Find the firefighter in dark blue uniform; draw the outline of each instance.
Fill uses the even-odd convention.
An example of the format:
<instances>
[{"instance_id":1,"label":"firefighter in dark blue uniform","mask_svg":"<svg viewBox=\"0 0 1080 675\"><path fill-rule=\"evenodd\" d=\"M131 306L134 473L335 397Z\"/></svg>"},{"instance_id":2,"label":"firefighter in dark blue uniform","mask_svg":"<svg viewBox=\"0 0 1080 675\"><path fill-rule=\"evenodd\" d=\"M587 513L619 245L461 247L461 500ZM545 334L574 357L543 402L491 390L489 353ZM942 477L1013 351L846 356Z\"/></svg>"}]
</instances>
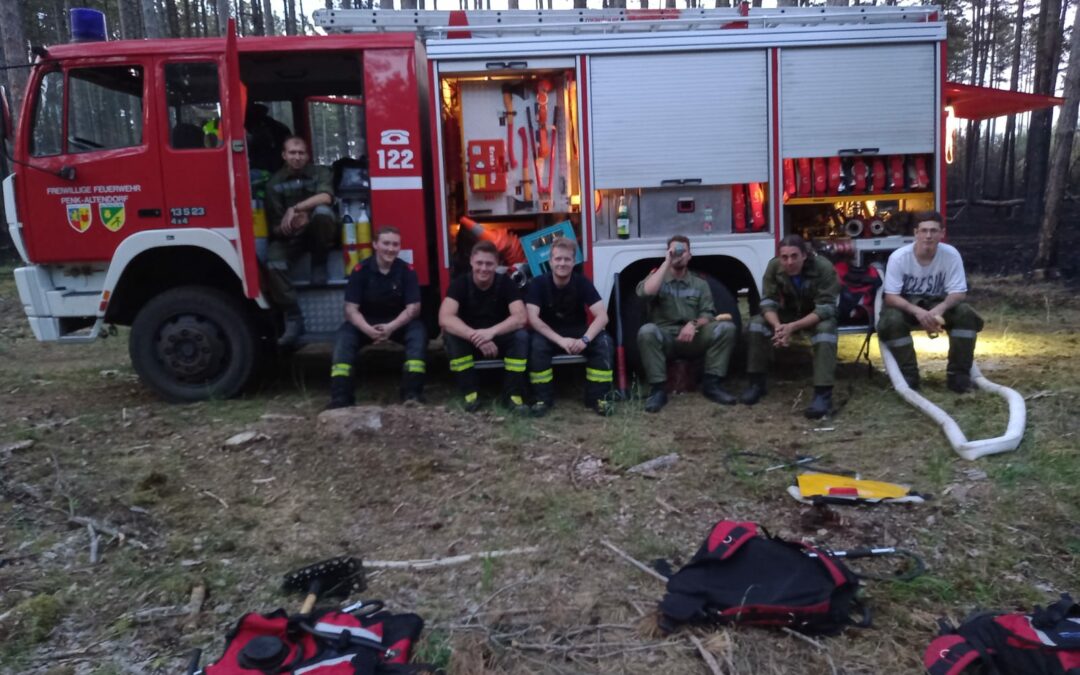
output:
<instances>
[{"instance_id":1,"label":"firefighter in dark blue uniform","mask_svg":"<svg viewBox=\"0 0 1080 675\"><path fill-rule=\"evenodd\" d=\"M595 286L582 275L573 273L577 249L574 240L559 238L551 246L549 260L552 272L532 279L526 294L526 308L532 330L529 359L529 376L535 401L531 409L535 416L543 416L551 409L554 397L552 358L555 352L586 356L585 405L603 416L612 412L609 396L612 385L613 342L604 329L608 321L607 313ZM591 322L587 321L586 308L593 317Z\"/></svg>"},{"instance_id":2,"label":"firefighter in dark blue uniform","mask_svg":"<svg viewBox=\"0 0 1080 675\"><path fill-rule=\"evenodd\" d=\"M456 379L466 412L475 412L480 406L474 360L477 355L488 360L502 356L504 369L503 402L518 414L528 413L529 409L524 402L525 378L528 350L525 308L517 288L508 277L495 271L498 263L497 249L490 241L482 240L473 246L470 256L470 273L455 278L451 283L439 311L439 320L447 353L450 359L450 368Z\"/></svg>"},{"instance_id":3,"label":"firefighter in dark blue uniform","mask_svg":"<svg viewBox=\"0 0 1080 675\"><path fill-rule=\"evenodd\" d=\"M401 394L404 401L422 401L426 364L427 334L420 316L420 291L416 273L398 258L401 246L401 236L397 228L387 226L380 229L373 244L375 255L367 259L350 274L345 295L346 320L339 329L335 343L331 373L331 409L355 404L355 382L353 370L359 351L367 345L392 341L404 345L405 349Z\"/></svg>"}]
</instances>

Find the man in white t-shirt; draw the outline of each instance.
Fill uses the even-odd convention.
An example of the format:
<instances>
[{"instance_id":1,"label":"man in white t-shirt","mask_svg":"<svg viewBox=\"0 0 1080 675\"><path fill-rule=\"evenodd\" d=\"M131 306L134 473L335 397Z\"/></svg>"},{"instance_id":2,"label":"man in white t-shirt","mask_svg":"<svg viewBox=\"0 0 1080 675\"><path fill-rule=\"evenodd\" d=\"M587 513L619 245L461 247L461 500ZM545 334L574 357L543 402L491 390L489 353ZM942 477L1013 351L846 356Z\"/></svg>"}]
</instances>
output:
<instances>
[{"instance_id":1,"label":"man in white t-shirt","mask_svg":"<svg viewBox=\"0 0 1080 675\"><path fill-rule=\"evenodd\" d=\"M908 385L915 389L919 388L919 371L911 333L912 328L922 328L933 336L943 329L949 334L949 346L947 369L947 387L958 393L964 393L972 387L970 377L977 334L983 327L983 319L965 302L967 287L962 258L955 247L941 242L944 233L943 220L938 212L924 211L915 214L915 242L894 251L888 259L884 284L884 305L877 323L878 339L890 348Z\"/></svg>"}]
</instances>

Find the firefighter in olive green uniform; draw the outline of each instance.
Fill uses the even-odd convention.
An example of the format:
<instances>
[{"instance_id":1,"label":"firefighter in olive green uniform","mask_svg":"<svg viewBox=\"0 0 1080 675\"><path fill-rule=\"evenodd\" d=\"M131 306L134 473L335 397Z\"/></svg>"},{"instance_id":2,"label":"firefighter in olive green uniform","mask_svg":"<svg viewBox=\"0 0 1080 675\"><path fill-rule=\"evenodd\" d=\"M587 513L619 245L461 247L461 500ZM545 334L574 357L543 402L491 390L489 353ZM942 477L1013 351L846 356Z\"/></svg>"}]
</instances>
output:
<instances>
[{"instance_id":1,"label":"firefighter in olive green uniform","mask_svg":"<svg viewBox=\"0 0 1080 675\"><path fill-rule=\"evenodd\" d=\"M740 398L743 403L753 406L766 392L766 374L774 347L787 347L793 335L801 331L812 331L814 399L804 413L808 418L817 419L831 413L832 391L837 354L837 333L836 306L840 283L833 265L822 256L808 255L806 243L797 235L791 235L780 241L780 255L769 262L763 280L763 294L760 304L761 313L753 317L749 326L747 371L752 382Z\"/></svg>"},{"instance_id":2,"label":"firefighter in olive green uniform","mask_svg":"<svg viewBox=\"0 0 1080 675\"><path fill-rule=\"evenodd\" d=\"M271 176L265 188L267 221L270 227L270 240L266 270L265 285L268 296L285 314L285 331L279 339L280 346L293 346L303 332L303 319L288 269L305 251L311 254L311 283L317 285L326 284L326 255L340 237L340 230L332 205L334 200L331 174L328 168L309 164L310 156L305 139L293 136L285 141L282 155L286 165Z\"/></svg>"},{"instance_id":3,"label":"firefighter in olive green uniform","mask_svg":"<svg viewBox=\"0 0 1080 675\"><path fill-rule=\"evenodd\" d=\"M702 388L703 396L717 403L732 405L737 401L723 386L731 354L736 342L736 330L733 321L717 321L712 294L706 281L687 269L691 257L689 241L685 236L677 235L668 240L668 254L662 265L638 284L636 294L645 301L648 321L638 332L637 341L647 381L652 388L644 406L647 412L658 412L668 402L665 387L667 358L672 355L686 357L705 355L705 375Z\"/></svg>"}]
</instances>

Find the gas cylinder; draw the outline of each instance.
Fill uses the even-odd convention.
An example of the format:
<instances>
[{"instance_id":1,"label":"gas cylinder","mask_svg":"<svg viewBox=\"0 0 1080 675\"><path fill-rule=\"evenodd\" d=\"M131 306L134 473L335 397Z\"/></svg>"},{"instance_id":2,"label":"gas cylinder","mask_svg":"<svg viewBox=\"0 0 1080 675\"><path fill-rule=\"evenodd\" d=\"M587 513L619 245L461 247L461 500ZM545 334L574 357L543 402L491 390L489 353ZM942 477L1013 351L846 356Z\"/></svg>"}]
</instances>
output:
<instances>
[{"instance_id":1,"label":"gas cylinder","mask_svg":"<svg viewBox=\"0 0 1080 675\"><path fill-rule=\"evenodd\" d=\"M344 266L346 275L350 274L355 267L359 264L360 258L356 225L351 216L347 212L342 219L342 249Z\"/></svg>"},{"instance_id":2,"label":"gas cylinder","mask_svg":"<svg viewBox=\"0 0 1080 675\"><path fill-rule=\"evenodd\" d=\"M360 261L365 260L373 254L372 239L372 226L366 208L361 205L356 224L356 235Z\"/></svg>"}]
</instances>

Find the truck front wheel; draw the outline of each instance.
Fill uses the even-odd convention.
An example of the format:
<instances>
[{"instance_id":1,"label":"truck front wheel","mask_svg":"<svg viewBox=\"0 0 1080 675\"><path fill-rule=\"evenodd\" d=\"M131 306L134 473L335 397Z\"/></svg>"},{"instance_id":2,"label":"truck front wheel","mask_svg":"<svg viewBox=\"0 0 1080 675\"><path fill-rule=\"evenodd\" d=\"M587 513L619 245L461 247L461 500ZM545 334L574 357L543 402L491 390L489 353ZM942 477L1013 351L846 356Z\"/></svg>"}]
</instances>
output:
<instances>
[{"instance_id":1,"label":"truck front wheel","mask_svg":"<svg viewBox=\"0 0 1080 675\"><path fill-rule=\"evenodd\" d=\"M129 351L134 368L143 382L169 402L189 402L214 398L226 398L238 394L251 377L256 362L257 335L248 312L239 300L215 288L199 286L186 286L169 290L151 299L136 315L130 335Z\"/></svg>"}]
</instances>

